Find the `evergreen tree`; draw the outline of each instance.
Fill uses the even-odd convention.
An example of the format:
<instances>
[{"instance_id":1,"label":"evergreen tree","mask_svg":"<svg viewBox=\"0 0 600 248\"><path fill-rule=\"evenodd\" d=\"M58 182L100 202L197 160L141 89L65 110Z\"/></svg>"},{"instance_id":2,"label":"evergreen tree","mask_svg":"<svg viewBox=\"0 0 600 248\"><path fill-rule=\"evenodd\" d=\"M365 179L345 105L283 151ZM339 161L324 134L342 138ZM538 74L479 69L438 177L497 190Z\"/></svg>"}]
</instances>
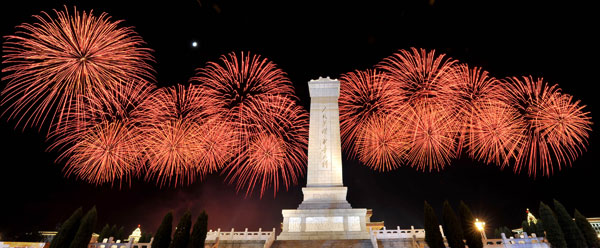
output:
<instances>
[{"instance_id":1,"label":"evergreen tree","mask_svg":"<svg viewBox=\"0 0 600 248\"><path fill-rule=\"evenodd\" d=\"M469 248L482 248L483 244L481 234L475 227L475 219L472 214L468 206L461 200L459 208L459 212L461 221L461 225L463 230L466 243Z\"/></svg>"},{"instance_id":2,"label":"evergreen tree","mask_svg":"<svg viewBox=\"0 0 600 248\"><path fill-rule=\"evenodd\" d=\"M189 241L190 237L191 221L191 213L187 210L182 217L181 217L174 234L173 236L173 240L170 246L170 248L187 248Z\"/></svg>"},{"instance_id":3,"label":"evergreen tree","mask_svg":"<svg viewBox=\"0 0 600 248\"><path fill-rule=\"evenodd\" d=\"M110 227L107 223L102 229L98 237L98 242L103 242L103 239L108 238L108 236L110 231Z\"/></svg>"},{"instance_id":4,"label":"evergreen tree","mask_svg":"<svg viewBox=\"0 0 600 248\"><path fill-rule=\"evenodd\" d=\"M523 220L522 223L522 228L523 232L525 232L529 235L531 235L532 231L531 229L532 229L528 221L527 220Z\"/></svg>"},{"instance_id":5,"label":"evergreen tree","mask_svg":"<svg viewBox=\"0 0 600 248\"><path fill-rule=\"evenodd\" d=\"M208 217L205 211L203 211L197 218L196 222L195 222L191 236L190 244L190 248L204 248L205 241L207 233L208 228L207 230Z\"/></svg>"},{"instance_id":6,"label":"evergreen tree","mask_svg":"<svg viewBox=\"0 0 600 248\"><path fill-rule=\"evenodd\" d=\"M505 226L504 226L499 229L500 233L504 233L507 238L511 237L512 235L512 230L509 228ZM501 235L499 235L498 238L501 238Z\"/></svg>"},{"instance_id":7,"label":"evergreen tree","mask_svg":"<svg viewBox=\"0 0 600 248\"><path fill-rule=\"evenodd\" d=\"M74 238L69 247L70 248L87 248L90 242L92 235L94 229L97 221L97 213L95 205L92 209L90 209L82 219L76 234Z\"/></svg>"},{"instance_id":8,"label":"evergreen tree","mask_svg":"<svg viewBox=\"0 0 600 248\"><path fill-rule=\"evenodd\" d=\"M540 219L538 219L536 225L536 236L539 237L545 237L545 230L543 225L543 221Z\"/></svg>"},{"instance_id":9,"label":"evergreen tree","mask_svg":"<svg viewBox=\"0 0 600 248\"><path fill-rule=\"evenodd\" d=\"M587 245L590 248L600 248L600 240L598 237L596 232L591 225L587 219L577 210L575 210L575 214L574 215L576 224L584 235Z\"/></svg>"},{"instance_id":10,"label":"evergreen tree","mask_svg":"<svg viewBox=\"0 0 600 248\"><path fill-rule=\"evenodd\" d=\"M563 232L566 243L569 248L585 248L587 247L585 239L582 233L577 226L565 208L561 203L554 199L554 204L556 216L557 216L557 220Z\"/></svg>"},{"instance_id":11,"label":"evergreen tree","mask_svg":"<svg viewBox=\"0 0 600 248\"><path fill-rule=\"evenodd\" d=\"M555 217L553 212L547 205L540 201L540 208L539 210L540 218L543 222L543 226L546 233L546 238L553 248L566 248L567 246L563 233L559 224Z\"/></svg>"},{"instance_id":12,"label":"evergreen tree","mask_svg":"<svg viewBox=\"0 0 600 248\"><path fill-rule=\"evenodd\" d=\"M146 243L150 242L150 241L152 237L152 233L147 232L143 232L138 242L141 243Z\"/></svg>"},{"instance_id":13,"label":"evergreen tree","mask_svg":"<svg viewBox=\"0 0 600 248\"><path fill-rule=\"evenodd\" d=\"M118 230L117 226L116 225L115 223L110 229L108 236L105 238L109 238L112 237L115 242L117 238L116 237Z\"/></svg>"},{"instance_id":14,"label":"evergreen tree","mask_svg":"<svg viewBox=\"0 0 600 248\"><path fill-rule=\"evenodd\" d=\"M162 221L155 234L153 244L152 242L151 248L168 248L171 242L171 236L172 226L173 216L171 212L168 212L164 217Z\"/></svg>"},{"instance_id":15,"label":"evergreen tree","mask_svg":"<svg viewBox=\"0 0 600 248\"><path fill-rule=\"evenodd\" d=\"M439 229L439 224L433 208L425 201L424 206L424 210L425 240L430 248L443 248L445 247L441 233Z\"/></svg>"},{"instance_id":16,"label":"evergreen tree","mask_svg":"<svg viewBox=\"0 0 600 248\"><path fill-rule=\"evenodd\" d=\"M50 248L63 248L68 247L71 242L75 236L79 227L81 219L83 214L81 207L76 210L73 213L61 226L56 235L53 239L50 245Z\"/></svg>"},{"instance_id":17,"label":"evergreen tree","mask_svg":"<svg viewBox=\"0 0 600 248\"><path fill-rule=\"evenodd\" d=\"M443 225L444 231L446 235L447 241L450 248L464 248L465 246L463 239L463 234L462 230L461 225L456 215L448 201L443 202Z\"/></svg>"},{"instance_id":18,"label":"evergreen tree","mask_svg":"<svg viewBox=\"0 0 600 248\"><path fill-rule=\"evenodd\" d=\"M125 230L124 226L121 226L116 233L114 238L116 239L114 240L121 240L122 243L127 237L125 236L126 234L125 235Z\"/></svg>"}]
</instances>

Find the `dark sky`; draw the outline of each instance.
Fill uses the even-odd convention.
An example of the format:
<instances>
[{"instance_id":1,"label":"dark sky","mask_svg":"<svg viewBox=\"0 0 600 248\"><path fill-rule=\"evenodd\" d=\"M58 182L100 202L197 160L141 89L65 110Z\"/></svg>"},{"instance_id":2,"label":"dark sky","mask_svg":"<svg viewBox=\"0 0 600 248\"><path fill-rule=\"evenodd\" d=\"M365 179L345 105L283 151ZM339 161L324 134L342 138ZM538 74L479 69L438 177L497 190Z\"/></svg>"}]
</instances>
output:
<instances>
[{"instance_id":1,"label":"dark sky","mask_svg":"<svg viewBox=\"0 0 600 248\"><path fill-rule=\"evenodd\" d=\"M434 49L473 66L481 66L497 77L532 75L560 85L564 92L575 95L593 113L598 104L594 88L598 83L598 37L598 9L576 1L531 1L525 6L520 1L375 1L327 3L320 1L221 1L214 0L148 1L127 0L76 1L11 1L10 7L4 2L0 12L2 36L13 33L17 24L34 21L30 15L74 5L81 10L94 9L95 13L107 12L116 20L125 20L124 24L133 26L155 52L158 84L164 86L187 82L196 68L231 51L250 51L267 57L288 73L304 106L308 107L307 81L322 76L338 77L348 71L368 68L400 49L415 47ZM123 225L132 230L138 223L145 230L154 232L164 214L174 209L176 221L187 208L196 216L203 208L209 213L209 228L229 228L269 229L280 226L282 208L296 208L302 199L301 188L306 182L262 199L255 195L236 194L234 187L223 182L224 176L213 175L188 187L161 189L151 183L134 181L131 188L98 187L63 176L61 166L53 162L58 154L45 152L46 146L43 135L31 130L14 130L14 123L3 116L0 120L0 190L0 231L50 230L80 205L87 209L96 204L99 214L98 229L106 223ZM443 172L425 173L406 167L387 173L373 172L354 160L344 160L344 184L349 187L348 200L355 207L374 209L373 220L384 220L388 227L422 227L423 200L429 201L441 215L441 203L447 199L456 207L459 200L467 201L475 215L485 220L490 228L506 225L512 228L519 227L526 207L537 211L539 201L560 200L571 213L575 207L589 217L600 216L600 206L591 201L597 197L600 153L597 132L593 132L586 152L572 165L549 178L539 177L535 179L464 158L455 161ZM198 41L199 47L191 48L192 41Z\"/></svg>"}]
</instances>

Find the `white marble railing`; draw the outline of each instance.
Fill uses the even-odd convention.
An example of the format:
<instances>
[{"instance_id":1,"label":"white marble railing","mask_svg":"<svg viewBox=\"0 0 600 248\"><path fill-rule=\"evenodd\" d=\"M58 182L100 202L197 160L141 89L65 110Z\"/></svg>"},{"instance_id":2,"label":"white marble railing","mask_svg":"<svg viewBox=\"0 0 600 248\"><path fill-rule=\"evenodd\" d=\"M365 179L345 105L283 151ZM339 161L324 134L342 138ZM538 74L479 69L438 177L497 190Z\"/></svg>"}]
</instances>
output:
<instances>
[{"instance_id":1,"label":"white marble railing","mask_svg":"<svg viewBox=\"0 0 600 248\"><path fill-rule=\"evenodd\" d=\"M378 239L414 239L412 238L419 239L425 239L425 229L415 229L414 226L411 226L411 229L401 229L398 225L397 229L388 229L384 228L380 230L372 230L371 235Z\"/></svg>"},{"instance_id":2,"label":"white marble railing","mask_svg":"<svg viewBox=\"0 0 600 248\"><path fill-rule=\"evenodd\" d=\"M247 228L243 231L236 232L232 227L231 231L227 232L222 231L219 229L216 231L211 230L207 232L206 241L216 241L218 237L219 241L230 240L263 240L267 241L275 239L275 228L271 231L262 231L262 227L256 232L249 232Z\"/></svg>"},{"instance_id":3,"label":"white marble railing","mask_svg":"<svg viewBox=\"0 0 600 248\"><path fill-rule=\"evenodd\" d=\"M90 243L87 248L150 248L153 241L153 237L149 243L133 243L133 239L127 243L118 243L114 242L112 237L108 239L104 239L102 243Z\"/></svg>"}]
</instances>

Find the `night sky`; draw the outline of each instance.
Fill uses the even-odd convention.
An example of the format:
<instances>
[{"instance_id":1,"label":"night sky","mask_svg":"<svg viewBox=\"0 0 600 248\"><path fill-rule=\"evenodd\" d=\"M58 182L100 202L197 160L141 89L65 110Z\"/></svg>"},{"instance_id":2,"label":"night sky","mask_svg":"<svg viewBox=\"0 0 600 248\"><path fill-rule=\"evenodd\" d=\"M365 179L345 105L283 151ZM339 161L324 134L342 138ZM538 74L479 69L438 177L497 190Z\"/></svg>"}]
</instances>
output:
<instances>
[{"instance_id":1,"label":"night sky","mask_svg":"<svg viewBox=\"0 0 600 248\"><path fill-rule=\"evenodd\" d=\"M250 51L270 59L288 74L303 105L308 109L309 103L307 81L323 76L335 78L346 72L368 68L400 49L415 47L433 49L474 66L481 66L497 77L531 75L558 84L563 91L582 101L592 114L598 111L597 90L593 89L598 83L598 22L597 9L580 2L529 1L528 6L516 1L482 1L462 2L436 0L392 1L376 1L328 3L324 1L238 1L196 0L166 1L63 1L10 1L10 7L4 1L0 12L2 36L12 34L17 24L34 21L32 14L75 6L80 10L93 10L97 14L104 12L136 30L154 51L158 83L162 87L187 82L197 68L231 51ZM128 232L140 223L143 230L154 232L166 212L173 209L176 221L186 209L192 210L194 218L205 208L209 216L209 228L266 229L279 228L282 208L296 208L302 199L301 187L307 183L305 179L288 190L281 189L275 198L270 193L261 199L256 194L246 197L243 193L237 194L234 186L224 183L224 176L214 174L187 187L161 188L152 183L134 180L131 187L94 186L62 175L62 165L53 163L58 154L45 151L47 147L43 134L31 129L23 131L14 129L15 123L2 116L0 120L0 232L51 230L80 205L87 209L94 205L99 209L98 230L107 223L125 226ZM423 201L427 200L441 216L441 203L447 199L456 208L460 199L470 205L475 216L485 220L489 230L504 225L516 229L525 217L525 208L531 208L536 215L540 199L548 204L554 197L562 202L571 213L575 207L587 217L600 217L600 206L592 201L598 196L600 151L598 130L592 132L587 151L574 162L572 168L566 168L550 177L531 178L524 173L515 175L510 169L504 170L463 157L454 161L444 171L428 173L405 167L386 173L375 172L353 160L344 160L344 184L349 188L348 199L353 207L374 209L374 221L384 220L387 227L423 227Z\"/></svg>"}]
</instances>

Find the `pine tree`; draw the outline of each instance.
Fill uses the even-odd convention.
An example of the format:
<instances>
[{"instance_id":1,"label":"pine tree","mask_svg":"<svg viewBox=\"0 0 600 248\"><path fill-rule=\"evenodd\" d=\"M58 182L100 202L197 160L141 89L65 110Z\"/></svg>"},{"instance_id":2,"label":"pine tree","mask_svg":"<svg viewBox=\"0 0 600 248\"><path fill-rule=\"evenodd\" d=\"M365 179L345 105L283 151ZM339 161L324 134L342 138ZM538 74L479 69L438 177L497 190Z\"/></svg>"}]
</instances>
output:
<instances>
[{"instance_id":1,"label":"pine tree","mask_svg":"<svg viewBox=\"0 0 600 248\"><path fill-rule=\"evenodd\" d=\"M98 242L103 242L103 239L108 238L108 236L110 231L110 227L107 223L102 229L98 237Z\"/></svg>"},{"instance_id":2,"label":"pine tree","mask_svg":"<svg viewBox=\"0 0 600 248\"><path fill-rule=\"evenodd\" d=\"M532 229L528 221L527 220L523 220L522 223L522 231L528 234L529 235L531 235L532 231L531 229Z\"/></svg>"},{"instance_id":3,"label":"pine tree","mask_svg":"<svg viewBox=\"0 0 600 248\"><path fill-rule=\"evenodd\" d=\"M585 239L582 233L574 222L572 217L570 216L565 208L561 203L554 199L554 204L556 216L557 216L557 220L562 229L566 243L569 248L585 248L587 247Z\"/></svg>"},{"instance_id":4,"label":"pine tree","mask_svg":"<svg viewBox=\"0 0 600 248\"><path fill-rule=\"evenodd\" d=\"M500 233L504 233L507 238L508 238L512 236L512 230L509 228L505 226L504 226L500 228ZM500 236L497 238L501 238L501 234Z\"/></svg>"},{"instance_id":5,"label":"pine tree","mask_svg":"<svg viewBox=\"0 0 600 248\"><path fill-rule=\"evenodd\" d=\"M50 245L50 248L63 248L68 247L71 242L75 236L79 227L81 219L83 214L81 207L76 210L73 213L61 226L57 234L53 239Z\"/></svg>"},{"instance_id":6,"label":"pine tree","mask_svg":"<svg viewBox=\"0 0 600 248\"><path fill-rule=\"evenodd\" d=\"M107 237L108 238L112 237L115 242L117 238L116 237L118 230L116 224L114 224L110 229L109 233Z\"/></svg>"},{"instance_id":7,"label":"pine tree","mask_svg":"<svg viewBox=\"0 0 600 248\"><path fill-rule=\"evenodd\" d=\"M546 233L546 238L553 248L566 248L567 246L563 233L559 224L555 217L553 212L547 205L540 201L540 208L539 210L540 218L543 222L543 226Z\"/></svg>"},{"instance_id":8,"label":"pine tree","mask_svg":"<svg viewBox=\"0 0 600 248\"><path fill-rule=\"evenodd\" d=\"M171 242L171 236L172 226L173 216L171 212L168 212L164 217L154 236L154 240L152 243L151 248L168 248Z\"/></svg>"},{"instance_id":9,"label":"pine tree","mask_svg":"<svg viewBox=\"0 0 600 248\"><path fill-rule=\"evenodd\" d=\"M536 225L536 236L539 237L545 237L545 230L543 225L543 221L540 219L538 219Z\"/></svg>"},{"instance_id":10,"label":"pine tree","mask_svg":"<svg viewBox=\"0 0 600 248\"><path fill-rule=\"evenodd\" d=\"M122 243L126 238L125 230L124 226L121 226L116 233L114 238L117 240L121 240Z\"/></svg>"},{"instance_id":11,"label":"pine tree","mask_svg":"<svg viewBox=\"0 0 600 248\"><path fill-rule=\"evenodd\" d=\"M90 209L82 219L76 234L74 238L69 247L70 248L87 248L90 242L91 237L97 221L97 213L95 205L92 209Z\"/></svg>"},{"instance_id":12,"label":"pine tree","mask_svg":"<svg viewBox=\"0 0 600 248\"><path fill-rule=\"evenodd\" d=\"M150 241L152 237L152 233L147 232L143 232L138 242L141 243L146 243L150 242Z\"/></svg>"},{"instance_id":13,"label":"pine tree","mask_svg":"<svg viewBox=\"0 0 600 248\"><path fill-rule=\"evenodd\" d=\"M191 221L191 213L188 211L186 211L180 220L173 236L173 240L170 246L170 248L187 248L189 241L190 237Z\"/></svg>"},{"instance_id":14,"label":"pine tree","mask_svg":"<svg viewBox=\"0 0 600 248\"><path fill-rule=\"evenodd\" d=\"M585 238L587 244L589 248L600 248L600 240L598 237L596 232L591 225L587 219L577 210L575 210L575 214L574 215L576 224L582 232Z\"/></svg>"},{"instance_id":15,"label":"pine tree","mask_svg":"<svg viewBox=\"0 0 600 248\"><path fill-rule=\"evenodd\" d=\"M465 246L463 239L463 234L462 230L461 225L456 215L448 201L443 202L443 225L444 231L446 235L447 241L450 248L464 248Z\"/></svg>"},{"instance_id":16,"label":"pine tree","mask_svg":"<svg viewBox=\"0 0 600 248\"><path fill-rule=\"evenodd\" d=\"M197 218L196 222L194 225L193 230L191 236L190 244L190 248L204 248L205 241L207 233L207 229L208 217L205 211L203 211Z\"/></svg>"},{"instance_id":17,"label":"pine tree","mask_svg":"<svg viewBox=\"0 0 600 248\"><path fill-rule=\"evenodd\" d=\"M424 206L424 216L425 222L424 220L425 230L425 240L430 248L443 248L445 247L442 236L439 229L439 224L433 208L425 201Z\"/></svg>"},{"instance_id":18,"label":"pine tree","mask_svg":"<svg viewBox=\"0 0 600 248\"><path fill-rule=\"evenodd\" d=\"M461 221L461 225L463 230L466 243L469 248L482 248L483 246L482 238L480 233L475 227L475 219L472 214L468 206L461 200L459 208L459 212Z\"/></svg>"}]
</instances>

